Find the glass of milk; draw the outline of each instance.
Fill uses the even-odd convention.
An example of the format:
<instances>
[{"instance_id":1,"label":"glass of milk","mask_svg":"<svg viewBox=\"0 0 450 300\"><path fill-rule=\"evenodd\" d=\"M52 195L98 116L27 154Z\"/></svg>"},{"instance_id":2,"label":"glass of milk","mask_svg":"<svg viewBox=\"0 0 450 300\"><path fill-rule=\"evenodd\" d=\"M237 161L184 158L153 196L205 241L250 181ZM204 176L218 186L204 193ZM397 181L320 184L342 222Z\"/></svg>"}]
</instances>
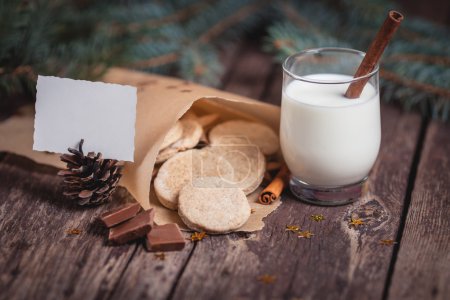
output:
<instances>
[{"instance_id":1,"label":"glass of milk","mask_svg":"<svg viewBox=\"0 0 450 300\"><path fill-rule=\"evenodd\" d=\"M357 50L341 48L320 48L302 51L287 58L283 64L283 76L280 139L283 156L291 172L290 189L296 197L307 202L320 205L341 205L355 201L361 196L369 173L378 155L381 137L378 65L367 76L352 78L366 53ZM360 80L366 80L367 82L360 97L356 99L349 99L344 96L349 84Z\"/></svg>"}]
</instances>

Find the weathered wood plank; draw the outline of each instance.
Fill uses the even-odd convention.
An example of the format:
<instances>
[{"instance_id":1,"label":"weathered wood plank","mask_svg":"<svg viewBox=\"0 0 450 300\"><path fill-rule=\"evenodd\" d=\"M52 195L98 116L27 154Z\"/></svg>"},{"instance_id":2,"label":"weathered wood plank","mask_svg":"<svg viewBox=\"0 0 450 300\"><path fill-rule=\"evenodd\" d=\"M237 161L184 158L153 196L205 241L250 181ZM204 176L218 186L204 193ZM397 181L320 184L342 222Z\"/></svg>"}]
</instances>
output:
<instances>
[{"instance_id":1,"label":"weathered wood plank","mask_svg":"<svg viewBox=\"0 0 450 300\"><path fill-rule=\"evenodd\" d=\"M228 291L222 290L217 291L216 287L210 286L214 281L219 280L230 283L235 281L234 275L253 268L251 263L243 264L241 262L246 260L245 257L250 261L253 256L247 249L244 240L247 234L227 234L229 235L211 236L201 242L196 244L189 261L175 286L170 297L177 299L187 299L191 298L200 299L219 298L223 294L224 298L233 299L235 292L239 291L239 287L230 288L223 284L221 288L228 288ZM245 95L254 98L262 98L267 90L267 84L271 75L272 65L271 59L268 55L258 51L254 44L246 43L234 64L230 66L228 82L224 83L224 90ZM197 262L203 257L206 261ZM235 251L238 249L242 251ZM224 269L224 262L226 266Z\"/></svg>"},{"instance_id":2,"label":"weathered wood plank","mask_svg":"<svg viewBox=\"0 0 450 300\"><path fill-rule=\"evenodd\" d=\"M148 253L143 247L139 247L136 253L133 257L116 288L111 296L112 299L158 299L165 299L171 296L173 289L176 284L191 256L195 248L193 243L189 242L184 250L180 252L166 253L166 257L164 261L159 260L152 253ZM238 45L222 57L224 64L230 69L235 65L237 57L247 53L244 45ZM225 72L224 85L234 81L234 86L237 87L240 82L235 82L234 73L228 70ZM188 234L184 234L188 238Z\"/></svg>"},{"instance_id":3,"label":"weathered wood plank","mask_svg":"<svg viewBox=\"0 0 450 300\"><path fill-rule=\"evenodd\" d=\"M234 65L237 61L238 55L246 48L246 44L242 41L235 43L231 43L227 45L223 45L223 46L220 50L220 60L225 69L221 79L221 83L219 88L225 86L230 80L232 73Z\"/></svg>"},{"instance_id":4,"label":"weathered wood plank","mask_svg":"<svg viewBox=\"0 0 450 300\"><path fill-rule=\"evenodd\" d=\"M450 125L436 122L432 122L428 128L408 213L393 276L392 284L389 293L389 299L448 299L450 292L450 157Z\"/></svg>"},{"instance_id":5,"label":"weathered wood plank","mask_svg":"<svg viewBox=\"0 0 450 300\"><path fill-rule=\"evenodd\" d=\"M105 247L106 230L94 221L98 214L130 196L123 188L113 196L116 203L96 208L81 208L62 197L62 185L55 168L39 165L23 157L8 154L0 165L0 269L0 299L88 299L105 298L115 285L136 247L137 244L114 247ZM78 236L65 233L67 229L79 229L83 231Z\"/></svg>"},{"instance_id":6,"label":"weathered wood plank","mask_svg":"<svg viewBox=\"0 0 450 300\"><path fill-rule=\"evenodd\" d=\"M436 0L425 1L415 0L397 0L396 2L400 3L405 11L404 11L410 18L414 15L424 18L428 19L429 21L443 25L450 25L450 2L446 1Z\"/></svg>"},{"instance_id":7,"label":"weathered wood plank","mask_svg":"<svg viewBox=\"0 0 450 300\"><path fill-rule=\"evenodd\" d=\"M1 251L0 266L7 266L0 278L0 289L8 299L33 298L99 298L196 299L211 298L224 299L331 298L335 299L360 297L372 299L380 299L393 248L379 245L379 239L395 238L402 209L409 169L417 140L421 117L411 114L403 114L395 108L383 106L383 139L380 157L371 177L371 195L358 204L340 208L324 208L305 205L293 199L289 193L283 194L283 205L272 215L267 218L264 230L256 234L235 234L209 237L196 245L191 244L182 252L167 254L166 260L161 261L145 251L141 245L117 247L104 247L105 232L93 223L95 215L108 207L84 210L60 201L61 188L53 168L48 169L29 162L22 165L17 157L9 157L0 164L0 233ZM234 65L225 88L230 91L276 103L280 100L281 73L269 73L274 69L268 55L257 52L251 46L239 54L239 60ZM283 229L286 224L297 224L317 234L310 240L299 239ZM356 230L348 227L347 220L355 210L365 218L367 225ZM256 279L266 273L278 276L275 284L265 285ZM76 226L84 231L81 236L66 236L64 229ZM327 219L321 223L315 223L308 218L312 213L323 213ZM267 88L267 78L275 78ZM29 233L20 228L34 228ZM16 221L12 216L18 216L20 221ZM50 242L44 239L50 235Z\"/></svg>"},{"instance_id":8,"label":"weathered wood plank","mask_svg":"<svg viewBox=\"0 0 450 300\"><path fill-rule=\"evenodd\" d=\"M147 252L141 244L136 252L113 293L108 299L166 299L170 294L178 278L189 259L194 247L194 243L188 242L184 250L177 252L166 252L164 260L159 259L155 254ZM187 239L189 235L185 233Z\"/></svg>"},{"instance_id":9,"label":"weathered wood plank","mask_svg":"<svg viewBox=\"0 0 450 300\"><path fill-rule=\"evenodd\" d=\"M17 180L27 178L22 185L16 185L13 191L3 188L14 185L7 180L0 187L0 195L4 201L0 207L0 212L9 211L15 212L8 217L12 223L27 206L25 215L30 214L27 218L29 222L34 222L41 212L46 211L45 217L40 219L41 228L46 228L35 235L29 231L31 248L23 253L17 251L21 244L10 238L25 224L18 223L15 227L11 227L5 218L0 225L0 230L9 225L10 232L3 236L6 245L14 245L1 252L4 260L0 260L0 266L6 266L0 285L0 290L7 291L3 296L9 299L34 297L50 299L59 298L96 298L101 299L114 297L120 299L127 297L158 299L166 298L170 293L173 285L191 253L194 245L190 244L181 252L167 254L165 260L161 261L145 251L141 244L128 245L120 247L105 247L106 231L94 223L95 217L101 211L106 211L108 207L84 210L65 203L55 206L54 203L61 203L61 182L56 175L56 169L35 164L31 161L17 156L6 154L8 160L0 166L0 177L13 177ZM241 46L237 45L223 57L224 63L231 66L234 58L240 53ZM76 224L84 232L79 236L67 238L64 230ZM123 191L116 196L115 202L125 201L127 192ZM16 288L24 279L33 283L23 288ZM53 271L56 275L64 271L64 275L53 281L50 275ZM34 279L31 274L42 271L43 276ZM33 187L33 195L28 191L27 186ZM16 206L1 209L9 203ZM59 241L75 241L69 245ZM59 215L57 220L52 220L52 215ZM55 238L45 240L46 234ZM19 269L15 267L15 263L21 265ZM47 176L41 176L43 172L47 172ZM49 186L53 192L49 195ZM81 259L78 252L83 253ZM52 246L55 242L59 247ZM14 252L14 259L10 260ZM34 203L27 207L30 202ZM43 225L48 223L53 225Z\"/></svg>"},{"instance_id":10,"label":"weathered wood plank","mask_svg":"<svg viewBox=\"0 0 450 300\"><path fill-rule=\"evenodd\" d=\"M34 102L34 99L24 95L16 95L14 96L6 96L0 97L0 121L4 120L9 117L22 106L29 104Z\"/></svg>"},{"instance_id":11,"label":"weathered wood plank","mask_svg":"<svg viewBox=\"0 0 450 300\"><path fill-rule=\"evenodd\" d=\"M248 42L244 44L243 49L238 55L239 55L238 59L234 63L229 65L231 69L228 75L227 82L224 83L224 90L241 95L258 99L262 96L266 88L272 69L272 57L269 55L260 51L255 44Z\"/></svg>"},{"instance_id":12,"label":"weathered wood plank","mask_svg":"<svg viewBox=\"0 0 450 300\"><path fill-rule=\"evenodd\" d=\"M265 94L264 95L262 101L276 105L280 106L281 104L281 100L282 94L281 96L283 74L281 66L278 64L274 64L272 67L272 71L270 80L267 85Z\"/></svg>"},{"instance_id":13,"label":"weathered wood plank","mask_svg":"<svg viewBox=\"0 0 450 300\"><path fill-rule=\"evenodd\" d=\"M294 200L288 192L283 195L283 205L273 214L266 219L266 227L260 232L248 236L235 234L217 237L211 237L197 245L175 289L173 299L272 299L287 298L316 299L320 298L335 299L357 298L363 296L368 299L381 299L393 249L379 244L380 239L395 238L399 224L403 201L405 196L410 167L417 142L420 125L420 116L413 114L405 114L390 106L383 106L383 133L382 146L379 157L370 179L370 195L360 202L351 206L330 208L310 206ZM297 224L306 230L310 230L316 235L309 240L299 238L285 230L286 224ZM348 222L351 216L364 218L366 224L356 229L349 227ZM257 280L263 273L278 277L274 284L265 284ZM310 220L310 214L323 214L327 219L319 224ZM275 103L279 98L273 90L280 89L280 83L276 81L274 89L267 92L278 99L265 99ZM253 82L262 81L246 79ZM251 97L259 97L253 93ZM257 71L252 74L259 76ZM280 80L280 75L274 77Z\"/></svg>"}]
</instances>

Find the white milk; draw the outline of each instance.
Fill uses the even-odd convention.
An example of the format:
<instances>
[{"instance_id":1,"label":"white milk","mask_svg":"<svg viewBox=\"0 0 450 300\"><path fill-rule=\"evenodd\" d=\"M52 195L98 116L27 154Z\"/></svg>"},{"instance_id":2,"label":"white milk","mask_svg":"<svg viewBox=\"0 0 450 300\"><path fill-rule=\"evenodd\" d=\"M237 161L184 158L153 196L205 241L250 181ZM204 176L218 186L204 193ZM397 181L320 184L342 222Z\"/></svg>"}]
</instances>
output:
<instances>
[{"instance_id":1,"label":"white milk","mask_svg":"<svg viewBox=\"0 0 450 300\"><path fill-rule=\"evenodd\" d=\"M298 81L292 81L284 89L282 99L281 121L280 134L282 151L287 164L295 177L308 184L324 186L337 186L355 183L367 176L376 159L379 149L381 136L379 95L371 84L366 85L359 99L350 99L343 97L349 84L321 84ZM351 76L332 74L316 74L305 77L311 79L323 81L350 80Z\"/></svg>"}]
</instances>

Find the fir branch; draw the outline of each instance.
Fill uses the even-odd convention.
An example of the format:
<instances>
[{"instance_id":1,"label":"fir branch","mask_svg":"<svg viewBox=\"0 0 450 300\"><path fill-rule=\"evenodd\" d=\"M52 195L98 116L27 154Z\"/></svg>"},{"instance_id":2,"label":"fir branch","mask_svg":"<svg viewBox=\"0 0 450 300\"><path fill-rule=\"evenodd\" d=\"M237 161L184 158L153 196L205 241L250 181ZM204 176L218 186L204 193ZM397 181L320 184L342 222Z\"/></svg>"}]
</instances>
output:
<instances>
[{"instance_id":1,"label":"fir branch","mask_svg":"<svg viewBox=\"0 0 450 300\"><path fill-rule=\"evenodd\" d=\"M234 13L218 21L213 27L209 28L199 36L198 41L203 44L208 44L211 40L216 38L225 31L228 30L248 17L265 8L267 1L262 1L255 3L251 3L242 7ZM174 52L147 59L148 60L137 61L129 65L130 67L139 68L152 68L174 63L180 58L180 54ZM199 13L203 6L193 5L194 6L184 9L181 13L172 15L173 17L178 16L179 21L189 12ZM201 65L197 65L194 70L194 77L203 74Z\"/></svg>"},{"instance_id":2,"label":"fir branch","mask_svg":"<svg viewBox=\"0 0 450 300\"><path fill-rule=\"evenodd\" d=\"M322 32L315 27L307 18L305 18L300 14L297 11L293 6L288 3L290 2L283 2L281 5L281 9L284 14L287 18L290 21L297 26L301 28L306 28L311 30L315 33L318 34L322 34Z\"/></svg>"},{"instance_id":3,"label":"fir branch","mask_svg":"<svg viewBox=\"0 0 450 300\"><path fill-rule=\"evenodd\" d=\"M386 62L393 61L399 61L419 62L423 62L428 64L432 64L444 66L450 66L450 57L441 56L437 56L422 54L397 53L399 54L393 54L389 57L385 59Z\"/></svg>"},{"instance_id":4,"label":"fir branch","mask_svg":"<svg viewBox=\"0 0 450 300\"><path fill-rule=\"evenodd\" d=\"M212 3L214 1L208 0L203 1L198 1L191 4L171 14L158 19L149 20L145 22L133 22L128 25L128 29L132 31L136 31L143 28L143 27L147 27L151 28L173 23L177 22L183 22L201 13L205 9L205 5Z\"/></svg>"},{"instance_id":5,"label":"fir branch","mask_svg":"<svg viewBox=\"0 0 450 300\"><path fill-rule=\"evenodd\" d=\"M127 66L134 68L153 68L169 64L175 63L179 58L179 54L175 53L167 53L169 54L165 54L145 60L141 61L137 61Z\"/></svg>"},{"instance_id":6,"label":"fir branch","mask_svg":"<svg viewBox=\"0 0 450 300\"><path fill-rule=\"evenodd\" d=\"M436 94L438 96L446 97L450 99L450 90L438 87L433 85L420 82L412 79L397 75L395 72L392 72L385 69L380 69L380 76L383 78L393 82L399 84L421 91L432 94Z\"/></svg>"},{"instance_id":7,"label":"fir branch","mask_svg":"<svg viewBox=\"0 0 450 300\"><path fill-rule=\"evenodd\" d=\"M250 15L254 14L261 9L267 5L267 1L259 1L259 2L251 4L244 6L237 11L233 14L221 20L212 27L205 32L199 37L199 41L203 43L207 43L218 36L231 27L242 21Z\"/></svg>"},{"instance_id":8,"label":"fir branch","mask_svg":"<svg viewBox=\"0 0 450 300\"><path fill-rule=\"evenodd\" d=\"M115 65L129 66L146 71L164 73L171 71L187 78L212 85L219 84L222 68L217 53L220 43L240 34L258 22L257 16L265 9L259 0L230 1L226 0L182 0L143 2L138 0L120 1L101 0L93 2L67 2L62 0L40 1L0 0L0 78L0 94L34 93L36 74L43 74L86 79L95 79L110 66Z\"/></svg>"},{"instance_id":9,"label":"fir branch","mask_svg":"<svg viewBox=\"0 0 450 300\"><path fill-rule=\"evenodd\" d=\"M25 75L30 78L35 78L36 76L36 74L32 67L28 65L21 65L17 67L10 72L8 72L12 75ZM0 75L8 73L4 68L0 68Z\"/></svg>"},{"instance_id":10,"label":"fir branch","mask_svg":"<svg viewBox=\"0 0 450 300\"><path fill-rule=\"evenodd\" d=\"M449 30L408 15L399 29L394 40L386 50L381 62L380 75L382 79L383 100L388 101L395 100L408 109L415 108L419 110L426 116L447 120L450 113L450 49ZM342 46L365 50L368 46L389 9L393 8L392 3L385 0L376 0L362 3L358 0L341 0L337 2L332 2L327 0L313 1L303 0L299 1L289 1L278 9L285 16L283 21L276 22L268 28L268 35L264 49L273 52L281 62L286 56L307 48L331 46Z\"/></svg>"}]
</instances>

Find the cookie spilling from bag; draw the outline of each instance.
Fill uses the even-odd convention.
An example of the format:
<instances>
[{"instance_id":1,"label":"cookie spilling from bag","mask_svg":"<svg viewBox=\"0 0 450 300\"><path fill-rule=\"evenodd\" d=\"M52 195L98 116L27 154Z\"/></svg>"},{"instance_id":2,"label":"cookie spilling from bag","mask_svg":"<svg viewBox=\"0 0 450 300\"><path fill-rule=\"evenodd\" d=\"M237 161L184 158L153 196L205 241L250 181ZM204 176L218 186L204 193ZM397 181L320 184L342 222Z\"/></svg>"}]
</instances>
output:
<instances>
[{"instance_id":1,"label":"cookie spilling from bag","mask_svg":"<svg viewBox=\"0 0 450 300\"><path fill-rule=\"evenodd\" d=\"M273 157L279 151L279 140L277 134L265 124L243 120L229 120L222 123L218 114L198 116L189 111L182 119L177 122L167 134L157 156L154 177L154 191L160 203L168 209L176 210L187 227L193 230L202 231L213 234L221 234L239 230L249 219L251 211L247 196L253 192L262 184L266 171L266 160ZM182 128L181 134L178 128Z\"/></svg>"}]
</instances>

